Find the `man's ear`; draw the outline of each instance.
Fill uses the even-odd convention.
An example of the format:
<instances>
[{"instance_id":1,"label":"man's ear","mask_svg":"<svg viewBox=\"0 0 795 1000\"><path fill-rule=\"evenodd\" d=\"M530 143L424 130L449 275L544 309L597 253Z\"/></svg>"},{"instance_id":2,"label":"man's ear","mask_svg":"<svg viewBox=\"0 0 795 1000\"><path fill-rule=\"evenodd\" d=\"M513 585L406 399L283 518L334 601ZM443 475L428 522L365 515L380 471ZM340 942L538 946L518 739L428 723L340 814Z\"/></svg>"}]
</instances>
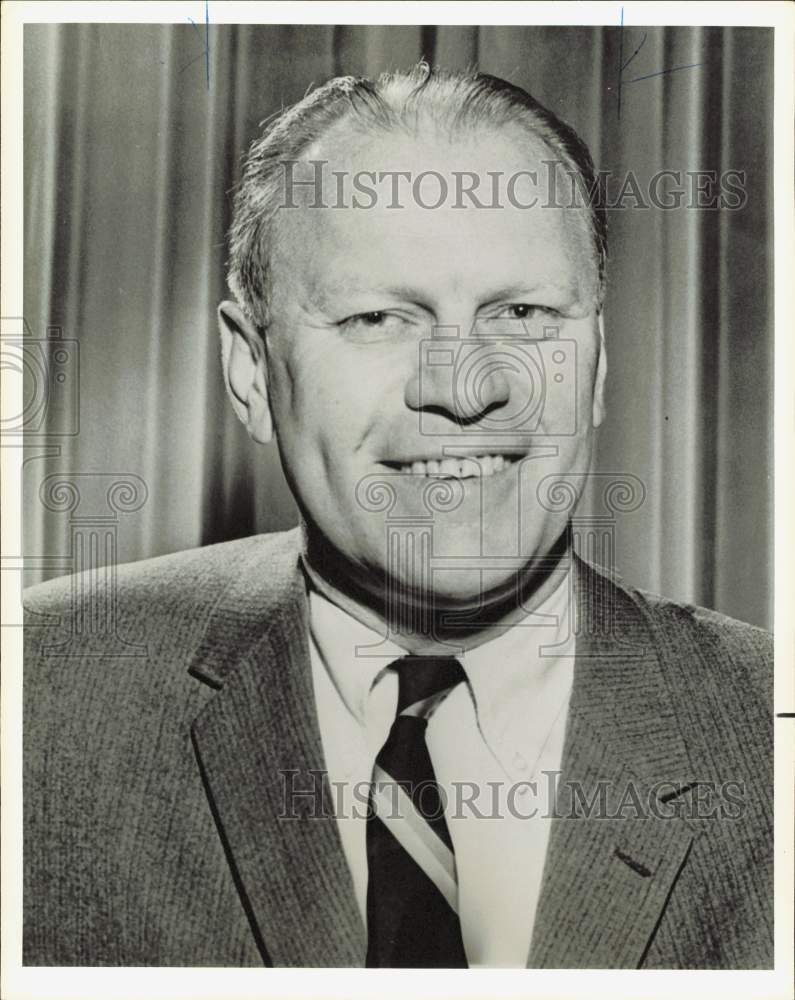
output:
<instances>
[{"instance_id":1,"label":"man's ear","mask_svg":"<svg viewBox=\"0 0 795 1000\"><path fill-rule=\"evenodd\" d=\"M592 423L594 428L599 427L605 418L606 412L604 398L604 390L607 371L607 358L604 333L604 314L600 312L598 319L599 336L598 357L594 383L592 413Z\"/></svg>"},{"instance_id":2,"label":"man's ear","mask_svg":"<svg viewBox=\"0 0 795 1000\"><path fill-rule=\"evenodd\" d=\"M223 371L226 387L235 412L253 439L259 443L267 443L273 438L273 425L269 403L266 372L267 360L262 334L233 301L223 301L218 309Z\"/></svg>"}]
</instances>

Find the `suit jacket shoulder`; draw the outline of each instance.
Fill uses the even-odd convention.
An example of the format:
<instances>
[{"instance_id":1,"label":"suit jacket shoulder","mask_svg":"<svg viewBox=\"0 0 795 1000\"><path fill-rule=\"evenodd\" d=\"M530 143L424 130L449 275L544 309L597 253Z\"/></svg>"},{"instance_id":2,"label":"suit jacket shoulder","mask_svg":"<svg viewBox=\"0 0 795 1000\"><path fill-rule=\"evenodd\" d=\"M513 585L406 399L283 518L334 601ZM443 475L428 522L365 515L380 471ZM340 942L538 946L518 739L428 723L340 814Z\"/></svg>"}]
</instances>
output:
<instances>
[{"instance_id":1,"label":"suit jacket shoulder","mask_svg":"<svg viewBox=\"0 0 795 1000\"><path fill-rule=\"evenodd\" d=\"M679 602L643 590L625 588L628 595L644 617L664 661L686 659L691 669L692 683L689 687L700 687L705 680L704 671L715 681L719 681L725 692L733 691L740 697L761 700L764 712L772 712L773 698L773 637L769 631L707 608Z\"/></svg>"},{"instance_id":2,"label":"suit jacket shoulder","mask_svg":"<svg viewBox=\"0 0 795 1000\"><path fill-rule=\"evenodd\" d=\"M115 625L115 633L133 643L144 634L144 624L162 624L177 617L201 630L216 606L233 587L238 606L259 615L278 603L279 593L288 566L293 566L298 552L299 538L298 530L251 537L120 565L102 577L95 570L55 579L27 588L23 595L26 631L32 653L53 651L63 636L54 634L60 629L70 629L70 634L79 636L87 655L123 653L123 646L102 645L103 638L111 638L105 624ZM118 622L82 621L94 607L118 617ZM75 630L69 618L77 618L83 628ZM178 637L182 645L188 637L182 633Z\"/></svg>"}]
</instances>

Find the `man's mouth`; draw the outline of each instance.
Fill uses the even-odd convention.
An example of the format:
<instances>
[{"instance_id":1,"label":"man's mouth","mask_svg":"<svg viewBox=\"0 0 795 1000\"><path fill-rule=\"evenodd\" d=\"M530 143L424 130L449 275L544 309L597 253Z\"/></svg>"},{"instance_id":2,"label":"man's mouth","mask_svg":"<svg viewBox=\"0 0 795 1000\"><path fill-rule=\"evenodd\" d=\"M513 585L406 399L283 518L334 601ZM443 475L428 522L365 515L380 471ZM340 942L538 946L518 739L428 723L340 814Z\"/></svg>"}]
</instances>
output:
<instances>
[{"instance_id":1,"label":"man's mouth","mask_svg":"<svg viewBox=\"0 0 795 1000\"><path fill-rule=\"evenodd\" d=\"M500 454L485 454L476 456L459 458L449 457L440 459L415 460L409 463L395 462L384 462L390 467L403 474L420 477L450 478L463 479L488 477L505 470L516 462L519 457Z\"/></svg>"}]
</instances>

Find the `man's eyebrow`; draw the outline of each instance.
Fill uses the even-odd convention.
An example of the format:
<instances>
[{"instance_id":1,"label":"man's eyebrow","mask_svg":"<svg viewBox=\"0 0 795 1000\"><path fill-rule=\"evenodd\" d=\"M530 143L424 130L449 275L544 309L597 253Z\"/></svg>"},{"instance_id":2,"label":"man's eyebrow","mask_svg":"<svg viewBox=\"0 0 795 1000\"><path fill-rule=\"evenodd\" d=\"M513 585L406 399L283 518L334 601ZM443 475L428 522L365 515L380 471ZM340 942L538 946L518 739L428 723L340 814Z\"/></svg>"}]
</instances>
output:
<instances>
[{"instance_id":1,"label":"man's eyebrow","mask_svg":"<svg viewBox=\"0 0 795 1000\"><path fill-rule=\"evenodd\" d=\"M575 281L558 282L551 279L544 279L536 282L520 282L488 292L480 303L481 306L516 298L531 298L540 293L547 293L558 294L562 296L575 296L579 294L579 283Z\"/></svg>"}]
</instances>

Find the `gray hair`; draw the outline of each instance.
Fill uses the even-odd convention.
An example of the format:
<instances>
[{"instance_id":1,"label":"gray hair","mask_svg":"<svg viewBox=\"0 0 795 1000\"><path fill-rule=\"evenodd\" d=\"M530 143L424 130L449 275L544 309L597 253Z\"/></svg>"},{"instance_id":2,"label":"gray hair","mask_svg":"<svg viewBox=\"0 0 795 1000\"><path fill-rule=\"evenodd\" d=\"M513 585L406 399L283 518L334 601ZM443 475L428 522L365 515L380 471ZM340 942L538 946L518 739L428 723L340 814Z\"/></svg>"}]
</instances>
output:
<instances>
[{"instance_id":1,"label":"gray hair","mask_svg":"<svg viewBox=\"0 0 795 1000\"><path fill-rule=\"evenodd\" d=\"M480 73L456 73L434 70L422 61L410 71L383 74L375 81L348 76L334 78L264 124L263 132L252 144L245 159L242 178L235 197L231 230L228 284L242 310L258 325L267 325L269 286L269 234L279 203L285 165L296 162L335 125L345 122L371 129L393 130L417 122L421 114L453 134L465 128L519 126L550 148L554 158L582 184L587 195L588 221L597 275L597 306L601 306L604 290L607 249L606 211L594 196L598 183L589 149L573 129L520 88L500 78Z\"/></svg>"}]
</instances>

